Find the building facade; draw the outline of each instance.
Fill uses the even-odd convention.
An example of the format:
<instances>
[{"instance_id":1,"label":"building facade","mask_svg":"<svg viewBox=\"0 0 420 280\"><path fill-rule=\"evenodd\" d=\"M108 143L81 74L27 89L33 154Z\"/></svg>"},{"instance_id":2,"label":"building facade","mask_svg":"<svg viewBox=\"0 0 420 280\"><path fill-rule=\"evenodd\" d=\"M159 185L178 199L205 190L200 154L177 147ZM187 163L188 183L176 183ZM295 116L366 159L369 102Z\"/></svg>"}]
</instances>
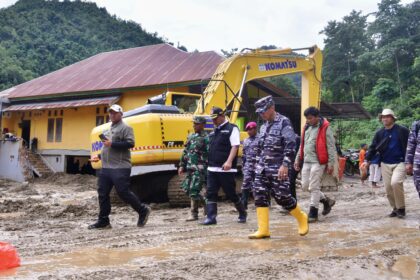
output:
<instances>
[{"instance_id":1,"label":"building facade","mask_svg":"<svg viewBox=\"0 0 420 280\"><path fill-rule=\"evenodd\" d=\"M108 121L107 108L113 104L119 104L127 111L145 105L148 98L167 91L190 92L201 93L201 88L211 76L223 58L215 52L200 52L188 53L175 48L167 44L149 46L102 53L38 78L14 87L0 93L6 96L10 102L6 108L3 103L1 122L2 132L8 132L22 138L25 145L37 151L55 172L73 172L76 163L80 168L87 163L90 152L90 132L96 126Z\"/></svg>"}]
</instances>

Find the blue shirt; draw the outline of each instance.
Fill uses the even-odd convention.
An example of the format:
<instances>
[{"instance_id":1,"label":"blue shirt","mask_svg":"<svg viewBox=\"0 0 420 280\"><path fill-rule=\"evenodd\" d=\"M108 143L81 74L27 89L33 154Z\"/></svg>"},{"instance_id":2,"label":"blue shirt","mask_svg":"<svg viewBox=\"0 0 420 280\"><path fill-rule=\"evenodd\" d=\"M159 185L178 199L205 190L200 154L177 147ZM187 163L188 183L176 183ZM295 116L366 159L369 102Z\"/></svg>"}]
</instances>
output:
<instances>
[{"instance_id":1,"label":"blue shirt","mask_svg":"<svg viewBox=\"0 0 420 280\"><path fill-rule=\"evenodd\" d=\"M379 164L380 162L380 158L379 154L376 154L372 160L371 159L371 164Z\"/></svg>"},{"instance_id":2,"label":"blue shirt","mask_svg":"<svg viewBox=\"0 0 420 280\"><path fill-rule=\"evenodd\" d=\"M397 164L403 162L404 162L405 158L401 141L400 140L395 126L394 126L390 129L385 129L384 138L389 136L391 134L391 138L385 151L382 155L382 159L381 161L387 164Z\"/></svg>"}]
</instances>

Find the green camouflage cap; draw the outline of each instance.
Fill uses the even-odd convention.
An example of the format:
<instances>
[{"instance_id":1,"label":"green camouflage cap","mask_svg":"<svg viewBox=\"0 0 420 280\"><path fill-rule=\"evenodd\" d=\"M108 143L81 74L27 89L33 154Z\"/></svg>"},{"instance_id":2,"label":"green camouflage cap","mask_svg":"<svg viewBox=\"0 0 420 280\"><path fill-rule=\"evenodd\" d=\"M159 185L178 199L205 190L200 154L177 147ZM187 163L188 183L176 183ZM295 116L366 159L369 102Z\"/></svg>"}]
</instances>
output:
<instances>
[{"instance_id":1,"label":"green camouflage cap","mask_svg":"<svg viewBox=\"0 0 420 280\"><path fill-rule=\"evenodd\" d=\"M203 116L194 116L193 118L193 122L196 123L205 124L206 122L206 118Z\"/></svg>"}]
</instances>

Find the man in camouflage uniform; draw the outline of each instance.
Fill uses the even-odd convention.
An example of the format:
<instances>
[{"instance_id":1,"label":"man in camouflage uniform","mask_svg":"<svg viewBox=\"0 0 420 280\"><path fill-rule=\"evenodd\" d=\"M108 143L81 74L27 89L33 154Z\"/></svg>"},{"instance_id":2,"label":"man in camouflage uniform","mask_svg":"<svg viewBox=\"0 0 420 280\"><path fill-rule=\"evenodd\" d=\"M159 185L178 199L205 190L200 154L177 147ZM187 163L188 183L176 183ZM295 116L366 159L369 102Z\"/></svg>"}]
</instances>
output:
<instances>
[{"instance_id":1,"label":"man in camouflage uniform","mask_svg":"<svg viewBox=\"0 0 420 280\"><path fill-rule=\"evenodd\" d=\"M259 100L255 103L256 111L261 117L265 121L260 130L257 158L256 172L254 186L253 190L255 202L257 209L258 231L248 237L252 239L257 239L270 237L269 226L269 216L270 194L272 194L277 203L287 210L291 215L295 217L298 223L298 233L303 236L307 234L309 230L307 214L303 212L297 204L296 200L291 194L289 176L289 169L292 168L292 161L294 154L296 135L288 118L276 112L273 99L270 95Z\"/></svg>"},{"instance_id":2,"label":"man in camouflage uniform","mask_svg":"<svg viewBox=\"0 0 420 280\"><path fill-rule=\"evenodd\" d=\"M243 174L242 195L241 199L244 205L245 209L247 209L249 196L254 182L255 177L255 173L256 157L258 149L258 143L257 124L254 122L249 122L246 126L246 130L249 136L248 138L244 140L243 147L242 163L243 169L242 168Z\"/></svg>"},{"instance_id":3,"label":"man in camouflage uniform","mask_svg":"<svg viewBox=\"0 0 420 280\"><path fill-rule=\"evenodd\" d=\"M204 200L200 193L206 177L209 143L207 134L204 130L204 128L206 121L205 117L201 116L196 116L193 118L194 128L194 133L190 134L185 145L180 162L180 166L177 173L180 175L186 172L186 176L182 184L182 188L191 199L191 216L185 221L193 221L198 220L198 210L200 202L204 201Z\"/></svg>"},{"instance_id":4,"label":"man in camouflage uniform","mask_svg":"<svg viewBox=\"0 0 420 280\"><path fill-rule=\"evenodd\" d=\"M420 132L419 134L420 128L420 120L416 120L418 121L413 122L411 130L409 136L405 161L407 174L413 175L414 183L420 198Z\"/></svg>"}]
</instances>

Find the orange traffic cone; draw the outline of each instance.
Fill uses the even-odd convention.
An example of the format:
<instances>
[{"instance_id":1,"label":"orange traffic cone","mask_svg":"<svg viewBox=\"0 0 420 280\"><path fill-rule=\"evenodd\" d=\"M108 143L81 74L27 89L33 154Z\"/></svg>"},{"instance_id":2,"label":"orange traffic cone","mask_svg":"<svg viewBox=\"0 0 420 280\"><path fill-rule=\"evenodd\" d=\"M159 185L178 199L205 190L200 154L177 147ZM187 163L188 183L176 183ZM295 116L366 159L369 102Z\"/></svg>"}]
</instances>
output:
<instances>
[{"instance_id":1,"label":"orange traffic cone","mask_svg":"<svg viewBox=\"0 0 420 280\"><path fill-rule=\"evenodd\" d=\"M8 243L2 242L0 242L0 271L3 270L14 268L20 266L20 259L15 248L15 247Z\"/></svg>"}]
</instances>

